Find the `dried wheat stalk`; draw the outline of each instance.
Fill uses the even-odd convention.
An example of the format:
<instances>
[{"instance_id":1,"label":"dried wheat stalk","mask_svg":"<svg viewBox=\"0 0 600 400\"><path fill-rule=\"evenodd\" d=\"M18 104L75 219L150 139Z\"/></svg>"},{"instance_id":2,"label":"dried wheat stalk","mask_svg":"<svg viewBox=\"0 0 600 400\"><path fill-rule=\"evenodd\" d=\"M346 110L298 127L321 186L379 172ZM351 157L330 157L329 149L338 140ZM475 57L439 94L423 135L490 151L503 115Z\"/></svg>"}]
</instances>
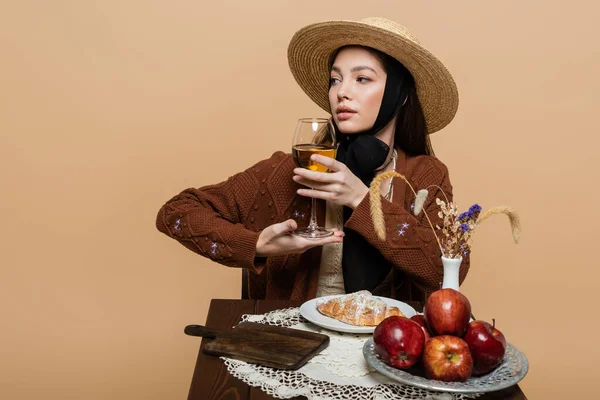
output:
<instances>
[{"instance_id":1,"label":"dried wheat stalk","mask_svg":"<svg viewBox=\"0 0 600 400\"><path fill-rule=\"evenodd\" d=\"M492 215L503 214L507 215L509 219L511 227L513 239L515 243L518 243L520 239L521 229L521 225L519 216L513 208L509 206L498 206L490 209L486 212L480 215L476 222L478 225Z\"/></svg>"},{"instance_id":2,"label":"dried wheat stalk","mask_svg":"<svg viewBox=\"0 0 600 400\"><path fill-rule=\"evenodd\" d=\"M410 188L414 195L417 197L417 193L404 175L394 171L388 171L376 176L373 180L370 186L371 215L373 222L375 231L380 240L386 240L385 223L381 205L380 186L383 181L389 178L398 177L404 180ZM437 241L441 251L443 254L443 249L427 213L423 210L425 215Z\"/></svg>"}]
</instances>

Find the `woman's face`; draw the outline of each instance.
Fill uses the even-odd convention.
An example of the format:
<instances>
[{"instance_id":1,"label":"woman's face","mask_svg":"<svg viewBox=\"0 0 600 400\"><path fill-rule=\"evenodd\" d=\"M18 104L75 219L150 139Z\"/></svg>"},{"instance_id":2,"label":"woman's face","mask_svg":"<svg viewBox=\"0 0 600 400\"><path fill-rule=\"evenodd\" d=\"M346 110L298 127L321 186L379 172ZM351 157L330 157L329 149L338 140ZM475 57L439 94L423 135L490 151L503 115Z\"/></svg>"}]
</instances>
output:
<instances>
[{"instance_id":1,"label":"woman's face","mask_svg":"<svg viewBox=\"0 0 600 400\"><path fill-rule=\"evenodd\" d=\"M377 118L383 97L387 75L378 59L366 49L359 47L349 47L343 49L337 54L330 72L331 85L329 91L329 100L333 118L340 131L346 134L358 133L372 128Z\"/></svg>"}]
</instances>

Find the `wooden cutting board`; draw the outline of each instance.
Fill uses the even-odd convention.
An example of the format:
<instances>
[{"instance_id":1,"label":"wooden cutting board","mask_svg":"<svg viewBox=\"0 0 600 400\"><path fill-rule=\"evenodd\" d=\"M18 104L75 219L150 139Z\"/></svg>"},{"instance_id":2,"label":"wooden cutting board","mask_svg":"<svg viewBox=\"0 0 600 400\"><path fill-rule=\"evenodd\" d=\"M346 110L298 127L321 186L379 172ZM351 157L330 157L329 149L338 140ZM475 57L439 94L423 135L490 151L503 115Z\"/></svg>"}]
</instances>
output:
<instances>
[{"instance_id":1,"label":"wooden cutting board","mask_svg":"<svg viewBox=\"0 0 600 400\"><path fill-rule=\"evenodd\" d=\"M328 335L294 329L249 322L243 322L230 329L221 331L198 325L188 325L184 331L186 335L203 337L211 340L205 343L202 349L204 353L216 356L223 356L264 366L288 370L296 370L305 364L329 345L330 339Z\"/></svg>"}]
</instances>

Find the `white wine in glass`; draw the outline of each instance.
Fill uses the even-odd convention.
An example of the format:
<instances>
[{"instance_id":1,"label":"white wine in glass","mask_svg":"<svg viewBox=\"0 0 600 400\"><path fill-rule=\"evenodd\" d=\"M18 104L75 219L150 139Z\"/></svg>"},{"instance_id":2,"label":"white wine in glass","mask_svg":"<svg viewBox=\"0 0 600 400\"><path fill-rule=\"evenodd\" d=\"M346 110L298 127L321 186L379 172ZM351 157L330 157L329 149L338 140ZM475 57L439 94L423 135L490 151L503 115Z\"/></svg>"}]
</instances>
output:
<instances>
[{"instance_id":1,"label":"white wine in glass","mask_svg":"<svg viewBox=\"0 0 600 400\"><path fill-rule=\"evenodd\" d=\"M292 153L297 165L300 167L319 172L328 172L328 168L309 159L313 154L317 154L335 159L338 145L336 139L334 127L329 119L321 118L302 118L298 120L292 146ZM315 198L312 198L311 213L311 217L309 225L304 228L300 228L292 233L307 238L321 238L333 235L333 231L325 228L318 225L316 215Z\"/></svg>"}]
</instances>

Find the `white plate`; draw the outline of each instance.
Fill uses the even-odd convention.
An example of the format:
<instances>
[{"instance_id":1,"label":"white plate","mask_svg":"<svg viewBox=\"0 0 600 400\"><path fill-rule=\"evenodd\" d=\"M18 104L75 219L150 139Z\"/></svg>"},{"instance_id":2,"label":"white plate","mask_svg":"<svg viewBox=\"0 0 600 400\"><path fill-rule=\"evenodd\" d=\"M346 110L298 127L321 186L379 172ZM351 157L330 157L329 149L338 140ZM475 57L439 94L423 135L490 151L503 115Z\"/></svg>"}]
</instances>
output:
<instances>
[{"instance_id":1,"label":"white plate","mask_svg":"<svg viewBox=\"0 0 600 400\"><path fill-rule=\"evenodd\" d=\"M327 300L344 295L333 295L312 299L302 304L299 311L304 318L314 324L330 330L349 333L373 333L376 327L374 326L354 326L324 315L318 311L316 305L319 300ZM394 299L384 297L372 296L375 298L381 299L389 306L393 306L398 307L403 314L408 318L412 317L413 315L417 314L415 309L406 303L398 301Z\"/></svg>"}]
</instances>

